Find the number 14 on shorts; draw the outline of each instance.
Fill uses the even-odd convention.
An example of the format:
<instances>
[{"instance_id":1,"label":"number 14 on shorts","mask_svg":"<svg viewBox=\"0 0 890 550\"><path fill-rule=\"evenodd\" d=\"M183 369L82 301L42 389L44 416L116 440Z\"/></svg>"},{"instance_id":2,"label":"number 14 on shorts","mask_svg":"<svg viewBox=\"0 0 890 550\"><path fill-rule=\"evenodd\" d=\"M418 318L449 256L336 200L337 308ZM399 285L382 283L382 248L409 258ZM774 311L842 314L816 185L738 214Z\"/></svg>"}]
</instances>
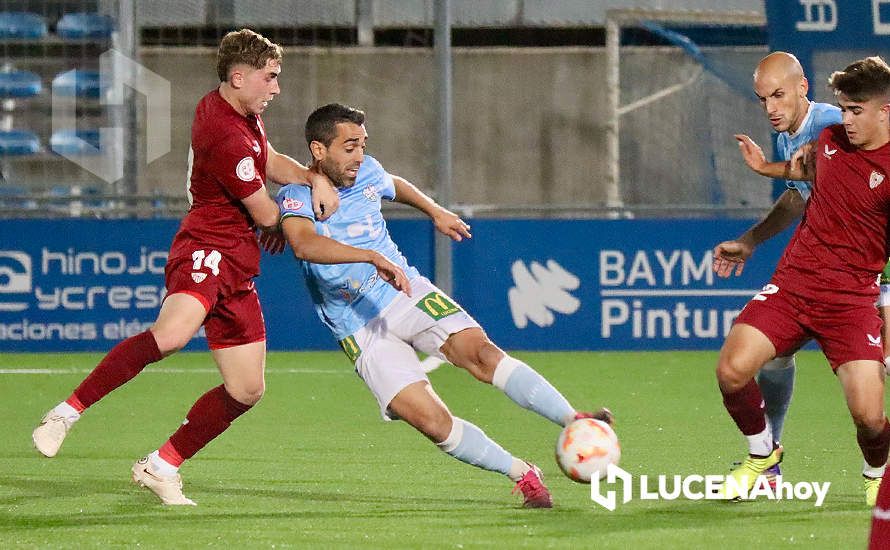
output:
<instances>
[{"instance_id":1,"label":"number 14 on shorts","mask_svg":"<svg viewBox=\"0 0 890 550\"><path fill-rule=\"evenodd\" d=\"M203 249L201 250L195 250L192 255L193 263L192 267L195 272L201 269L202 265L208 268L214 276L219 276L219 264L222 259L222 255L216 250L211 250L207 255Z\"/></svg>"}]
</instances>

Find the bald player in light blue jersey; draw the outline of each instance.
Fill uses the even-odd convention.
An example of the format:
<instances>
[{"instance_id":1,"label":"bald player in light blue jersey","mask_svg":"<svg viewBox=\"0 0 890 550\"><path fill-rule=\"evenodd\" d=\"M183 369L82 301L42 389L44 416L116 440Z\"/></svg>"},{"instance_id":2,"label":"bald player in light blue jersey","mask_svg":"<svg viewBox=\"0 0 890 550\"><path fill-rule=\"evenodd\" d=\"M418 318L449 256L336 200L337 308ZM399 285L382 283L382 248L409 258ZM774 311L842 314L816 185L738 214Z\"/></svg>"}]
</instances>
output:
<instances>
[{"instance_id":1,"label":"bald player in light blue jersey","mask_svg":"<svg viewBox=\"0 0 890 550\"><path fill-rule=\"evenodd\" d=\"M472 423L454 416L435 392L417 356L417 351L443 359L503 391L512 401L563 427L575 419L592 417L611 422L611 414L606 408L594 413L579 412L535 370L496 347L473 318L453 300L410 265L390 237L380 208L383 200L396 201L415 207L430 217L437 230L457 241L471 237L468 225L456 215L440 206L409 182L386 172L376 159L363 154L367 137L363 112L337 103L313 111L306 123L306 137L316 168L328 176L339 190L340 208L325 222L315 220L309 196L296 185L284 186L278 195L282 232L300 262L319 318L330 329L357 372L374 395L384 420L402 419L433 441L442 451L466 463L508 476L523 494L525 507L550 507L553 501L537 467L508 453ZM396 279L401 272L410 280L407 286ZM379 269L391 265L397 269Z\"/></svg>"},{"instance_id":2,"label":"bald player in light blue jersey","mask_svg":"<svg viewBox=\"0 0 890 550\"><path fill-rule=\"evenodd\" d=\"M773 52L761 60L754 73L754 90L774 130L778 132L777 141L779 162L768 162L761 148L747 135L736 135L745 162L754 171L766 177L785 180L788 188L779 198L766 216L735 240L719 243L714 250L714 270L722 277L741 274L746 260L750 257L757 245L782 232L801 216L811 193L810 182L797 180L802 176L799 167L792 166L791 160L794 153L802 146L817 139L820 132L827 126L841 123L840 108L829 104L813 102L807 98L808 82L797 58L787 52ZM757 376L766 407L766 413L775 441L780 441L784 422L793 392L795 367L795 357L777 357L765 365ZM772 486L775 482L775 476L781 473L778 463L766 472Z\"/></svg>"}]
</instances>

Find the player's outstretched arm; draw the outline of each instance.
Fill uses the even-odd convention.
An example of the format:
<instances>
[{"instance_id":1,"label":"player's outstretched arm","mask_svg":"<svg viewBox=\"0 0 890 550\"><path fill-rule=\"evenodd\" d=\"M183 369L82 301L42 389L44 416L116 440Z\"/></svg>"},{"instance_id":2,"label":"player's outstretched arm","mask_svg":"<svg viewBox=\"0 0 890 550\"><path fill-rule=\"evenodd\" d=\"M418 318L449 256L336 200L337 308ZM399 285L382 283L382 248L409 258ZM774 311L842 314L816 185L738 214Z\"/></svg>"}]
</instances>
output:
<instances>
[{"instance_id":1,"label":"player's outstretched arm","mask_svg":"<svg viewBox=\"0 0 890 550\"><path fill-rule=\"evenodd\" d=\"M744 264L753 253L756 246L782 232L801 216L806 204L798 191L789 188L779 198L766 216L735 240L722 242L713 249L713 270L721 277L730 277L734 271L736 276L742 275Z\"/></svg>"},{"instance_id":2,"label":"player's outstretched arm","mask_svg":"<svg viewBox=\"0 0 890 550\"><path fill-rule=\"evenodd\" d=\"M763 176L774 178L782 178L785 165L785 162L768 162L762 148L748 136L743 134L733 135L738 142L739 149L747 166L756 173Z\"/></svg>"},{"instance_id":3,"label":"player's outstretched arm","mask_svg":"<svg viewBox=\"0 0 890 550\"><path fill-rule=\"evenodd\" d=\"M282 231L295 256L299 259L314 263L325 264L354 263L369 263L375 267L379 277L397 289L404 292L410 296L411 290L407 276L400 267L376 251L359 248L344 244L316 233L314 222L310 219L299 216L286 216L281 223Z\"/></svg>"},{"instance_id":4,"label":"player's outstretched arm","mask_svg":"<svg viewBox=\"0 0 890 550\"><path fill-rule=\"evenodd\" d=\"M336 189L327 177L319 172L306 167L289 156L278 152L268 143L268 156L266 166L266 174L268 180L279 184L298 183L307 185L312 188L312 198L314 214L319 221L323 221L329 218L339 207L339 195Z\"/></svg>"},{"instance_id":5,"label":"player's outstretched arm","mask_svg":"<svg viewBox=\"0 0 890 550\"><path fill-rule=\"evenodd\" d=\"M437 230L455 241L461 242L464 237L472 238L469 225L456 214L442 207L407 180L398 176L392 175L395 189L395 201L411 206L423 212L431 218Z\"/></svg>"},{"instance_id":6,"label":"player's outstretched arm","mask_svg":"<svg viewBox=\"0 0 890 550\"><path fill-rule=\"evenodd\" d=\"M798 166L791 161L773 162L768 162L761 147L748 136L743 134L737 134L733 136L738 140L739 149L746 163L750 169L758 174L769 178L780 179L804 180L806 179Z\"/></svg>"}]
</instances>

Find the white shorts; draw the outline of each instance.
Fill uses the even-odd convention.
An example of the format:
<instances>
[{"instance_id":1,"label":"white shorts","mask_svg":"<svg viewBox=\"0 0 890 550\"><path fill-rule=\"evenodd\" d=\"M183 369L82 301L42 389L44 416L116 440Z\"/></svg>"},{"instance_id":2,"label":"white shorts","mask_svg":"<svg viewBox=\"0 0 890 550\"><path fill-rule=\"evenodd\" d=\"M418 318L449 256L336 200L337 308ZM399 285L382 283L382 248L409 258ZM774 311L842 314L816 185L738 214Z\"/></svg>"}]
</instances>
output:
<instances>
[{"instance_id":1,"label":"white shorts","mask_svg":"<svg viewBox=\"0 0 890 550\"><path fill-rule=\"evenodd\" d=\"M428 380L416 352L418 351L446 360L439 349L450 335L469 328L480 328L479 324L449 297L423 276L411 280L412 297L399 293L388 306L365 326L341 342L341 346L354 361L356 372L366 384L376 398L382 415L386 421L398 418L388 410L389 403L405 387L415 382Z\"/></svg>"},{"instance_id":2,"label":"white shorts","mask_svg":"<svg viewBox=\"0 0 890 550\"><path fill-rule=\"evenodd\" d=\"M890 284L880 284L880 293L878 303L878 307L885 307L890 306Z\"/></svg>"}]
</instances>

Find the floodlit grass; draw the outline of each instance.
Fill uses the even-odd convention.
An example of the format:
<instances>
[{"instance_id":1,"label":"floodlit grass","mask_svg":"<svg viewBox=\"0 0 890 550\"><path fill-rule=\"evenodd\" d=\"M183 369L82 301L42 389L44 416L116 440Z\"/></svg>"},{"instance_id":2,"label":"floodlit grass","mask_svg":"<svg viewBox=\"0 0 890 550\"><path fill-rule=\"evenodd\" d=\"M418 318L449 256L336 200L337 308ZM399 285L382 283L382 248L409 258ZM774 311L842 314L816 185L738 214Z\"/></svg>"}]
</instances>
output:
<instances>
[{"instance_id":1,"label":"floodlit grass","mask_svg":"<svg viewBox=\"0 0 890 550\"><path fill-rule=\"evenodd\" d=\"M446 365L431 374L432 382L454 413L475 423L510 452L541 465L556 502L553 510L524 510L508 479L458 463L403 423L382 422L374 400L340 353L274 353L269 355L266 396L257 406L182 468L186 493L199 507L163 508L154 496L130 483L129 468L136 459L156 448L174 431L197 396L220 382L208 354L181 354L157 364L86 412L55 459L41 458L31 446L30 433L44 412L69 394L101 356L94 354L0 354L0 435L0 547L265 547L487 548L491 547L640 548L862 548L866 542L871 511L865 507L860 472L862 460L838 382L819 353L799 354L797 386L786 427L784 474L789 481L831 481L830 492L821 509L803 501L716 502L712 501L630 501L611 513L591 502L589 488L563 478L552 458L558 427L516 406L496 389L475 382L468 374ZM675 352L671 353L524 353L516 355L536 367L580 409L606 405L614 410L623 450L621 466L634 474L724 474L746 451L741 437L723 408L713 373L716 353ZM53 369L53 374L8 373L10 369Z\"/></svg>"}]
</instances>

